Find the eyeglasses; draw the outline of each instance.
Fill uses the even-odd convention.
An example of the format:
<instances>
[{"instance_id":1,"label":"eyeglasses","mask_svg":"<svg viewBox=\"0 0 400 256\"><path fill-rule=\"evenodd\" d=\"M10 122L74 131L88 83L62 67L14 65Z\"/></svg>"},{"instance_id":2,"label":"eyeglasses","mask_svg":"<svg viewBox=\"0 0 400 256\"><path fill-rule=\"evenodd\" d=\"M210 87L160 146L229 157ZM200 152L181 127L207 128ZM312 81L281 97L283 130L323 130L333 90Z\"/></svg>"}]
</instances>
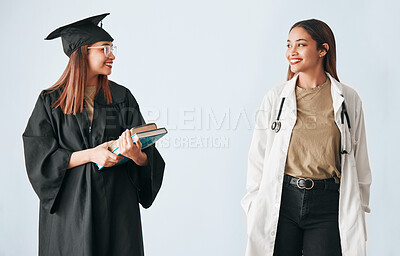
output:
<instances>
[{"instance_id":1,"label":"eyeglasses","mask_svg":"<svg viewBox=\"0 0 400 256\"><path fill-rule=\"evenodd\" d=\"M88 49L97 48L103 48L105 56L108 57L112 52L115 56L116 55L117 49L118 48L114 45L110 46L112 45L106 45L104 46L98 46L92 47L88 47Z\"/></svg>"}]
</instances>

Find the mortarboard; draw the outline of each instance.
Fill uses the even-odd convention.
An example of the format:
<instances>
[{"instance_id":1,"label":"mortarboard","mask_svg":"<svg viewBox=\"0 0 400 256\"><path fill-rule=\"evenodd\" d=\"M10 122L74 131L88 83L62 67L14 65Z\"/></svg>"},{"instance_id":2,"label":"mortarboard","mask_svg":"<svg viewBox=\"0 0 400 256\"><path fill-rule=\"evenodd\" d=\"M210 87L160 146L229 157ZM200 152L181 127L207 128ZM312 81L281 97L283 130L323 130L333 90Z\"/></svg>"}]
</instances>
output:
<instances>
[{"instance_id":1,"label":"mortarboard","mask_svg":"<svg viewBox=\"0 0 400 256\"><path fill-rule=\"evenodd\" d=\"M65 53L68 57L76 50L80 47L84 45L92 44L101 41L113 41L113 38L102 28L98 26L98 23L102 21L109 13L104 13L106 14L97 15L66 25L59 28L50 33L44 40L51 40L56 38L61 37L62 41L63 49Z\"/></svg>"}]
</instances>

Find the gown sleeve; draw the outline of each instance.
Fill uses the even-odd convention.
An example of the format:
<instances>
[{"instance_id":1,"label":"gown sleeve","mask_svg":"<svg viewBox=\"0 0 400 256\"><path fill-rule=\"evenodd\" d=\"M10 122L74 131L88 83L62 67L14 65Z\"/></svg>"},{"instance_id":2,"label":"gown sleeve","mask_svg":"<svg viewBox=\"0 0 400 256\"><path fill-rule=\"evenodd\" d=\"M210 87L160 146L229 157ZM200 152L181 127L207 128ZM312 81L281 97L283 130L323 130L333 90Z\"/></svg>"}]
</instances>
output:
<instances>
[{"instance_id":1,"label":"gown sleeve","mask_svg":"<svg viewBox=\"0 0 400 256\"><path fill-rule=\"evenodd\" d=\"M28 176L33 188L38 196L43 207L51 213L55 213L55 202L66 172L72 152L68 150L59 147L58 140L54 132L52 123L50 118L51 112L50 102L45 102L45 93L42 92L37 101L26 128L22 136L23 140L25 159L25 163Z\"/></svg>"},{"instance_id":2,"label":"gown sleeve","mask_svg":"<svg viewBox=\"0 0 400 256\"><path fill-rule=\"evenodd\" d=\"M140 166L136 165L133 161L129 161L130 168L135 169L139 171L133 173L134 177L133 179L138 191L139 202L144 208L148 208L151 206L155 199L159 190L160 190L163 178L165 166L165 163L159 152L154 145L153 145L143 150L146 154L148 158L148 164L145 166ZM135 99L128 89L127 95L128 99L127 100L130 111L128 111L129 115L126 117L128 122L126 123L130 124L130 128L140 125L145 123L140 111L139 107Z\"/></svg>"}]
</instances>

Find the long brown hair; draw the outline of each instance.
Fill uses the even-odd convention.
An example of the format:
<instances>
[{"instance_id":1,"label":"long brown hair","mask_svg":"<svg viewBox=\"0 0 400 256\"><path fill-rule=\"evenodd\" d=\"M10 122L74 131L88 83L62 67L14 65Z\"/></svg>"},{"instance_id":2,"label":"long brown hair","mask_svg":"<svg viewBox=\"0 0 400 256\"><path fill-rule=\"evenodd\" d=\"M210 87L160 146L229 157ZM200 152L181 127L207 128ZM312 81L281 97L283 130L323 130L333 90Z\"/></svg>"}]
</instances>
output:
<instances>
[{"instance_id":1,"label":"long brown hair","mask_svg":"<svg viewBox=\"0 0 400 256\"><path fill-rule=\"evenodd\" d=\"M69 61L62 75L54 85L47 89L51 92L61 88L62 93L52 106L54 108L60 107L64 114L75 114L82 112L83 108L84 93L87 76L88 58L88 44L79 48L71 54ZM107 103L108 104L112 103L112 98L108 83L108 77L105 75L99 75L98 80L97 93L102 88L104 92L104 97Z\"/></svg>"},{"instance_id":2,"label":"long brown hair","mask_svg":"<svg viewBox=\"0 0 400 256\"><path fill-rule=\"evenodd\" d=\"M296 27L301 27L305 29L311 37L312 39L316 41L317 45L317 50L326 50L323 44L326 43L329 45L329 49L324 57L323 61L323 65L324 71L328 72L328 73L338 81L339 81L336 68L336 45L334 35L332 31L328 25L322 21L315 19L308 19L310 20L305 20L297 22L291 28L289 32ZM288 73L287 76L287 80L290 80L295 74L291 70L289 65Z\"/></svg>"}]
</instances>

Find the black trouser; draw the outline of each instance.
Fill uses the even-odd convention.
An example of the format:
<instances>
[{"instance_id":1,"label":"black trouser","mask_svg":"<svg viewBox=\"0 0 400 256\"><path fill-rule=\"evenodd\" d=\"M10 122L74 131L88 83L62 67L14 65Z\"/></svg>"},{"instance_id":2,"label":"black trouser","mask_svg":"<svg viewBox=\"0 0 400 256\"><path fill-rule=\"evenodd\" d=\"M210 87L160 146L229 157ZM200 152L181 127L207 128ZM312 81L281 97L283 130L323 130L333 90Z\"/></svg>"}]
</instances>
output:
<instances>
[{"instance_id":1,"label":"black trouser","mask_svg":"<svg viewBox=\"0 0 400 256\"><path fill-rule=\"evenodd\" d=\"M289 176L285 176L285 180L283 188L279 220L274 252L274 256L340 256L341 252L340 237L338 225L338 216L339 194L338 190L326 189L320 187L308 190L304 189L300 189L294 184L289 184L287 181ZM323 182L335 182L332 178Z\"/></svg>"}]
</instances>

